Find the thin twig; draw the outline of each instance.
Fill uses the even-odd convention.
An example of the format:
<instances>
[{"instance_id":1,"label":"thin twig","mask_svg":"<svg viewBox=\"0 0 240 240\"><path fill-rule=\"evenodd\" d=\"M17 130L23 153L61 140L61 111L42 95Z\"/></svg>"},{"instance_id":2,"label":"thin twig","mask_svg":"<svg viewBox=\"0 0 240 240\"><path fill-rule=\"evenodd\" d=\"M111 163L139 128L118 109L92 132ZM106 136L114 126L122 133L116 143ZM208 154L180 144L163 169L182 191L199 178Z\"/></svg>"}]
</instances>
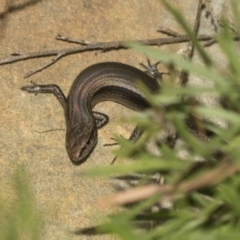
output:
<instances>
[{"instance_id":1,"label":"thin twig","mask_svg":"<svg viewBox=\"0 0 240 240\"><path fill-rule=\"evenodd\" d=\"M157 31L158 32L160 32L170 36L177 37L184 36L180 34L173 30L167 28L159 27Z\"/></svg>"},{"instance_id":2,"label":"thin twig","mask_svg":"<svg viewBox=\"0 0 240 240\"><path fill-rule=\"evenodd\" d=\"M51 130L47 130L41 131L35 130L35 132L40 133L46 133L56 131L66 131L66 129L49 129Z\"/></svg>"},{"instance_id":3,"label":"thin twig","mask_svg":"<svg viewBox=\"0 0 240 240\"><path fill-rule=\"evenodd\" d=\"M16 11L21 11L21 10L26 8L32 5L34 5L42 1L40 0L28 0L30 1L26 1L22 3L14 4L13 5L13 0L11 4L10 2L10 0L3 12L0 13L0 19L4 19L7 15L8 14L12 13Z\"/></svg>"},{"instance_id":4,"label":"thin twig","mask_svg":"<svg viewBox=\"0 0 240 240\"><path fill-rule=\"evenodd\" d=\"M197 12L194 25L193 30L193 31L195 34L196 35L197 35L199 28L200 22L201 12L203 4L203 0L199 0Z\"/></svg>"},{"instance_id":5,"label":"thin twig","mask_svg":"<svg viewBox=\"0 0 240 240\"><path fill-rule=\"evenodd\" d=\"M208 47L214 44L215 42L216 44L216 39L212 39L208 41L206 41L203 45L204 47Z\"/></svg>"},{"instance_id":6,"label":"thin twig","mask_svg":"<svg viewBox=\"0 0 240 240\"><path fill-rule=\"evenodd\" d=\"M14 52L10 57L0 60L0 65L13 63L19 61L35 58L47 57L51 56L55 56L51 61L27 73L24 77L28 77L50 66L59 60L59 59L68 55L74 54L87 51L99 50L106 51L124 49L128 49L127 45L128 41L101 42L91 43L87 41L83 40L79 41L75 40L73 41L72 39L59 35L56 37L60 40L74 42L84 46L79 46L75 47L56 50L52 50L39 52L32 52L26 53L18 52ZM186 35L179 36L166 38L161 38L141 40L133 40L137 43L148 45L153 45L157 46L176 43L188 42L190 38ZM198 40L204 41L208 41L214 38L214 36L206 35L199 35Z\"/></svg>"},{"instance_id":7,"label":"thin twig","mask_svg":"<svg viewBox=\"0 0 240 240\"><path fill-rule=\"evenodd\" d=\"M50 61L50 62L43 65L33 70L32 70L25 74L24 78L30 77L32 75L43 70L44 69L50 66L56 62L62 57L66 55L67 54L61 53L60 53L55 57Z\"/></svg>"},{"instance_id":8,"label":"thin twig","mask_svg":"<svg viewBox=\"0 0 240 240\"><path fill-rule=\"evenodd\" d=\"M76 43L81 45L85 45L96 44L96 43L84 40L75 39L60 35L59 33L55 38L57 40L63 41L71 43Z\"/></svg>"},{"instance_id":9,"label":"thin twig","mask_svg":"<svg viewBox=\"0 0 240 240\"><path fill-rule=\"evenodd\" d=\"M198 5L196 16L193 29L193 33L197 36L200 24L201 13L203 4L203 0L199 0ZM206 136L205 129L204 131L203 125L200 119L201 118L196 117L196 115L195 114L191 114L193 115L198 132L202 134L200 135ZM193 57L194 49L194 44L193 42L189 42L188 45L188 47L183 58L190 59ZM188 82L189 74L190 73L182 70L179 77L179 81L180 85L184 84ZM194 113L194 108L192 108L193 110Z\"/></svg>"},{"instance_id":10,"label":"thin twig","mask_svg":"<svg viewBox=\"0 0 240 240\"><path fill-rule=\"evenodd\" d=\"M193 33L197 36L197 35L199 28L201 14L202 4L202 0L199 0L198 5L197 12L193 29ZM184 58L189 59L191 59L193 55L194 50L194 46L193 42L189 42L188 46L186 51L184 51ZM188 73L184 71L181 71L179 78L179 81L180 85L185 84L188 80Z\"/></svg>"}]
</instances>

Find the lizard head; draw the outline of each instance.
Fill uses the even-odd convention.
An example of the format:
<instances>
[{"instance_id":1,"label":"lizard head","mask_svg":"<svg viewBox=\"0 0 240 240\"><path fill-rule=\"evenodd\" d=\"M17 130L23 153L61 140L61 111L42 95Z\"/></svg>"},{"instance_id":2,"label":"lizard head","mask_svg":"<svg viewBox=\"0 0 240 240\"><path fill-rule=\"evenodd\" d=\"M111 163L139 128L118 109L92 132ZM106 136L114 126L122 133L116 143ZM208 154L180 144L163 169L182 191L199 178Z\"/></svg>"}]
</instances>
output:
<instances>
[{"instance_id":1,"label":"lizard head","mask_svg":"<svg viewBox=\"0 0 240 240\"><path fill-rule=\"evenodd\" d=\"M97 130L96 126L93 125L95 124L89 124L86 126L82 127L81 124L76 124L67 130L66 137L66 148L71 159L74 163L81 163L85 161L86 159L91 153L96 145L97 141Z\"/></svg>"}]
</instances>

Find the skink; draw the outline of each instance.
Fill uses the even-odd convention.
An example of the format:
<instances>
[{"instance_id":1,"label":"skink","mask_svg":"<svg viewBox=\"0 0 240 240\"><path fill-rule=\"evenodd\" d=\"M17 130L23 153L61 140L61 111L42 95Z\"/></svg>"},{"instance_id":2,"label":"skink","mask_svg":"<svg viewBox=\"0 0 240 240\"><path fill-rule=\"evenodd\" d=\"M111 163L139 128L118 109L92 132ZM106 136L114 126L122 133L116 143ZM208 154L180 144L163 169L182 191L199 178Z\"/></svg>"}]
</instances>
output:
<instances>
[{"instance_id":1,"label":"skink","mask_svg":"<svg viewBox=\"0 0 240 240\"><path fill-rule=\"evenodd\" d=\"M155 92L160 88L157 79L142 71L132 66L116 62L103 62L88 67L79 74L73 83L67 98L64 95L60 88L56 84L44 85L38 85L34 83L32 85L22 86L21 89L30 93L51 93L55 95L63 107L64 108L66 124L66 148L72 161L80 163L86 160L97 144L97 129L102 127L108 123L108 116L102 113L92 111L92 108L99 102L108 100L116 102L121 104L136 111L142 111L150 106L146 97L139 87L139 82L143 83L150 92ZM132 134L129 140L134 140L141 134L137 127Z\"/></svg>"}]
</instances>

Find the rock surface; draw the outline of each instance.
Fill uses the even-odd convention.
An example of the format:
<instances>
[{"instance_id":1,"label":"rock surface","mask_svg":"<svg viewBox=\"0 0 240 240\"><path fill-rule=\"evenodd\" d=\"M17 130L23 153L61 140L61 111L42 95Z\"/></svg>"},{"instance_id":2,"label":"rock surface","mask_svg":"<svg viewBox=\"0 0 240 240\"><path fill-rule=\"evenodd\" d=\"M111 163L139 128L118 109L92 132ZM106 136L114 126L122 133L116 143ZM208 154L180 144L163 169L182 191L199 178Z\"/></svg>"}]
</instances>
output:
<instances>
[{"instance_id":1,"label":"rock surface","mask_svg":"<svg viewBox=\"0 0 240 240\"><path fill-rule=\"evenodd\" d=\"M115 191L109 179L97 178L84 178L78 175L79 170L99 166L109 165L113 157L111 148L105 148L102 144L111 142L110 138L117 134L128 137L133 127L120 122L120 119L130 116L133 112L124 107L111 102L105 102L96 106L95 110L108 114L111 122L99 132L99 142L93 153L85 163L79 166L72 165L65 148L65 131L55 131L44 133L37 132L53 129L65 128L63 109L54 96L40 94L36 96L21 91L20 87L33 81L39 84L57 83L66 95L74 79L83 69L92 64L105 61L118 61L139 67L139 63L145 61L145 57L132 50L122 50L105 52L94 51L71 55L63 58L48 68L24 80L24 74L50 61L52 57L27 60L7 65L0 66L1 85L0 92L0 132L1 136L0 145L0 181L7 197L12 197L9 184L11 173L17 166L24 164L30 176L39 208L43 214L46 222L43 239L113 239L113 236L84 236L73 233L84 227L90 227L100 222L111 210L99 209L95 203L98 199ZM58 34L78 39L84 39L92 42L156 38L162 35L155 30L160 26L170 28L178 32L182 32L179 26L158 0L147 1L141 0L124 1L120 0L107 0L103 1L95 0L44 0L25 5L28 1L15 1L1 0L0 13L0 59L7 57L13 52L32 52L73 47L76 45L55 40L54 37ZM193 26L198 1L181 1L171 0L170 2L180 9L191 26ZM174 45L162 46L161 48L177 52L181 45ZM213 31L209 20L205 20L207 27L203 30L206 34ZM218 12L220 12L223 1L215 1Z\"/></svg>"}]
</instances>

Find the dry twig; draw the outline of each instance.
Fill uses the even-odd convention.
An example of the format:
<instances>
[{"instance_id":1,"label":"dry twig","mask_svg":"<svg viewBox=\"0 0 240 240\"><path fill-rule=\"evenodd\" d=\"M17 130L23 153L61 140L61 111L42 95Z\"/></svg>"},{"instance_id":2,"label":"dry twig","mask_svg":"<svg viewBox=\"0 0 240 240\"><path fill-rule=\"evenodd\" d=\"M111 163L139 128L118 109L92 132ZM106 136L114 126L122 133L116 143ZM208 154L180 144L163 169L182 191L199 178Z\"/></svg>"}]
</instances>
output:
<instances>
[{"instance_id":1,"label":"dry twig","mask_svg":"<svg viewBox=\"0 0 240 240\"><path fill-rule=\"evenodd\" d=\"M28 72L24 77L26 78L50 66L59 60L59 59L68 55L74 54L87 51L99 50L106 51L124 49L128 49L127 45L128 41L101 42L91 42L84 40L79 40L73 39L59 35L55 39L63 41L80 44L81 46L56 50L52 50L39 52L28 52L30 53L13 52L10 57L4 59L0 59L0 65L13 63L19 61L35 58L54 56L51 61L33 70ZM188 42L190 38L186 35L181 35L177 34L173 31L170 30L169 33L171 35L175 35L174 37L139 40L131 40L141 44L148 45L157 46L176 43ZM204 41L208 41L214 38L214 36L204 35L199 35L198 40Z\"/></svg>"}]
</instances>

